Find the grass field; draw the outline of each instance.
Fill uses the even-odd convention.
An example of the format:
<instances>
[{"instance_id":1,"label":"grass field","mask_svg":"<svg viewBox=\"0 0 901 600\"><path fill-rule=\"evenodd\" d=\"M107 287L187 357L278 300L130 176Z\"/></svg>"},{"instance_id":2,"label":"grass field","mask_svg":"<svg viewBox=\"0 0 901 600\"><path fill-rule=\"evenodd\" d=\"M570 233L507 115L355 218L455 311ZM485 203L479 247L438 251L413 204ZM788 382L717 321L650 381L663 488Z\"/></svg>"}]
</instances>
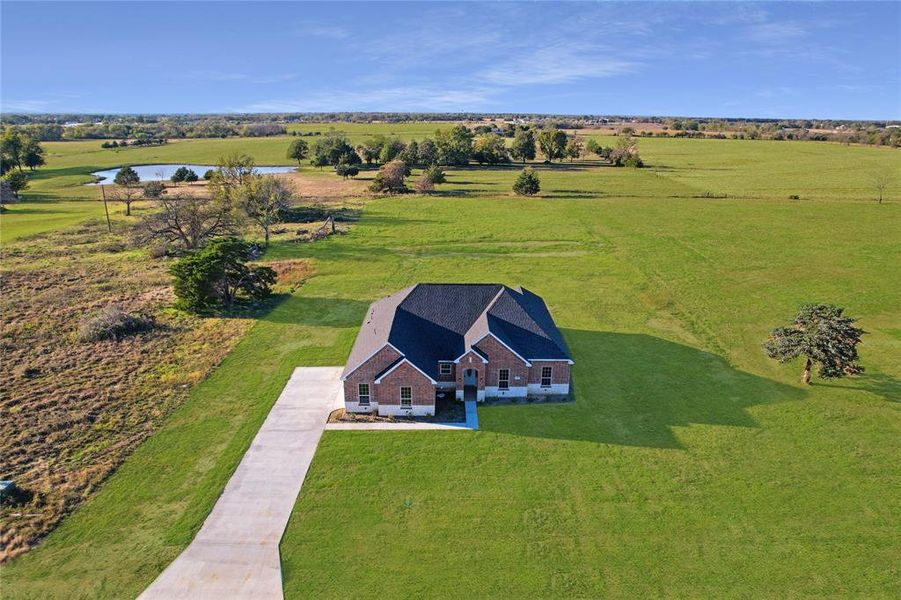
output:
<instances>
[{"instance_id":1,"label":"grass field","mask_svg":"<svg viewBox=\"0 0 901 600\"><path fill-rule=\"evenodd\" d=\"M898 574L901 399L901 239L897 182L882 207L870 201L869 172L899 166L895 151L811 143L646 139L639 146L652 168L638 171L580 163L541 168L543 198L519 199L508 196L516 168L453 170L438 196L371 200L351 233L312 245L278 244L269 258L311 258L317 274L258 323L160 431L143 444L101 490L38 548L4 568L4 597L134 597L189 543L294 366L342 364L370 300L418 281L495 281L524 285L545 297L574 354L576 403L548 406L522 404L479 409L482 431L473 434L329 432L324 436L281 546L287 597L369 597L828 596L897 597L901 592ZM764 358L760 344L773 326L788 321L805 300L844 305L868 333L860 352L867 374L852 380L799 385L800 365L778 365ZM244 142L260 163L276 162L283 139L181 142L145 151L199 163ZM62 147L46 170L113 165ZM700 198L708 192L729 198Z\"/></svg>"}]
</instances>

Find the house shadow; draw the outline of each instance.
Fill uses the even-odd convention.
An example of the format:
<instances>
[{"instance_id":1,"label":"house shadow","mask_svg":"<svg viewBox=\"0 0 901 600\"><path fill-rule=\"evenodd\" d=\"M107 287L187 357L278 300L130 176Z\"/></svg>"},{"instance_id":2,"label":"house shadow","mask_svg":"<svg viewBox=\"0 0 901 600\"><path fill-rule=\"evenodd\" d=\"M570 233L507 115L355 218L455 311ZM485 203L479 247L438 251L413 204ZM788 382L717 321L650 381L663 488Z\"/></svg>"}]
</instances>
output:
<instances>
[{"instance_id":1,"label":"house shadow","mask_svg":"<svg viewBox=\"0 0 901 600\"><path fill-rule=\"evenodd\" d=\"M271 309L260 315L258 319L270 322L342 328L359 327L370 304L366 301L352 299L334 298L310 297L286 294L280 294L273 298Z\"/></svg>"},{"instance_id":2,"label":"house shadow","mask_svg":"<svg viewBox=\"0 0 901 600\"><path fill-rule=\"evenodd\" d=\"M557 404L525 403L479 407L481 430L514 435L551 439L584 441L642 447L679 449L683 447L676 436L674 428L699 424L706 425L753 428L758 426L747 409L755 405L800 400L807 394L803 390L737 370L719 356L691 347L647 335L575 330L562 330L575 362L573 370L573 402Z\"/></svg>"}]
</instances>

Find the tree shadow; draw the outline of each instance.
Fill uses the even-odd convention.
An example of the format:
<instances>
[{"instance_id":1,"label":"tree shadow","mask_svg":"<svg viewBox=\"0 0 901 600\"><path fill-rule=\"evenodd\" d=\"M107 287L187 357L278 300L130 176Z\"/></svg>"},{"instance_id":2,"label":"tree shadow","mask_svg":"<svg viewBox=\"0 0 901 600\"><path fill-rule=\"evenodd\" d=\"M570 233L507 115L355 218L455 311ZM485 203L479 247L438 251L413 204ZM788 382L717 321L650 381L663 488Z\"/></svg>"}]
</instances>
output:
<instances>
[{"instance_id":1,"label":"tree shadow","mask_svg":"<svg viewBox=\"0 0 901 600\"><path fill-rule=\"evenodd\" d=\"M483 188L471 188L473 189L459 190L435 190L430 193L431 196L438 197L465 197L490 193L496 193L496 191Z\"/></svg>"},{"instance_id":2,"label":"tree shadow","mask_svg":"<svg viewBox=\"0 0 901 600\"><path fill-rule=\"evenodd\" d=\"M848 384L838 383L825 383L821 380L814 379L811 383L812 387L826 387L840 389L848 389L869 392L880 396L887 401L897 403L901 402L901 379L893 376L882 373L876 373L864 372L862 375L854 377L848 380Z\"/></svg>"},{"instance_id":3,"label":"tree shadow","mask_svg":"<svg viewBox=\"0 0 901 600\"><path fill-rule=\"evenodd\" d=\"M524 404L492 406L479 409L481 429L501 433L542 438L585 441L632 446L679 449L683 447L674 433L674 428L696 424L741 427L758 427L746 408L760 404L800 400L807 394L804 390L737 370L720 357L694 348L647 335L575 330L562 330L575 360L573 379L574 402L559 404Z\"/></svg>"},{"instance_id":4,"label":"tree shadow","mask_svg":"<svg viewBox=\"0 0 901 600\"><path fill-rule=\"evenodd\" d=\"M577 199L591 199L605 197L604 192L595 192L583 190L562 190L556 189L540 195L544 198Z\"/></svg>"},{"instance_id":5,"label":"tree shadow","mask_svg":"<svg viewBox=\"0 0 901 600\"><path fill-rule=\"evenodd\" d=\"M284 211L282 217L284 222L295 223L307 223L324 221L330 216L334 216L335 220L339 222L354 222L359 220L362 211L358 208L342 207L306 206L293 206Z\"/></svg>"}]
</instances>

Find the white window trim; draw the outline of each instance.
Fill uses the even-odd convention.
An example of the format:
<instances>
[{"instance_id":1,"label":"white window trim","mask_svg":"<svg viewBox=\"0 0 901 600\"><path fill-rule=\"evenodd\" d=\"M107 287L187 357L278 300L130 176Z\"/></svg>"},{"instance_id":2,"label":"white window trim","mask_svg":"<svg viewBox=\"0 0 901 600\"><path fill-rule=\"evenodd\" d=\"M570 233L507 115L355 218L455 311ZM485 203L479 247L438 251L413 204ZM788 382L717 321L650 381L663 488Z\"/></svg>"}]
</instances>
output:
<instances>
[{"instance_id":1,"label":"white window trim","mask_svg":"<svg viewBox=\"0 0 901 600\"><path fill-rule=\"evenodd\" d=\"M552 387L553 383L553 366L543 366L540 376L540 386L543 388L547 388ZM550 374L547 377L548 382L546 385L544 382L545 378L544 373L545 369L549 370Z\"/></svg>"},{"instance_id":2,"label":"white window trim","mask_svg":"<svg viewBox=\"0 0 901 600\"><path fill-rule=\"evenodd\" d=\"M447 362L440 362L439 365L439 374L445 376L452 375L453 371L453 363ZM447 370L447 372L444 372L445 367Z\"/></svg>"},{"instance_id":3,"label":"white window trim","mask_svg":"<svg viewBox=\"0 0 901 600\"><path fill-rule=\"evenodd\" d=\"M510 369L504 368L498 370L498 390L508 390L510 385ZM505 371L507 375L506 379L501 379L501 373ZM506 385L501 385L503 381Z\"/></svg>"},{"instance_id":4,"label":"white window trim","mask_svg":"<svg viewBox=\"0 0 901 600\"><path fill-rule=\"evenodd\" d=\"M401 408L412 408L412 403L413 399L412 392L412 386L399 386L399 399ZM409 403L407 404L404 403L404 395L403 393L405 389L410 391Z\"/></svg>"},{"instance_id":5,"label":"white window trim","mask_svg":"<svg viewBox=\"0 0 901 600\"><path fill-rule=\"evenodd\" d=\"M371 401L371 386L367 383L358 383L358 403L362 405L370 405ZM365 395L366 401L363 400L364 395L362 393L362 386L366 386L367 393Z\"/></svg>"}]
</instances>

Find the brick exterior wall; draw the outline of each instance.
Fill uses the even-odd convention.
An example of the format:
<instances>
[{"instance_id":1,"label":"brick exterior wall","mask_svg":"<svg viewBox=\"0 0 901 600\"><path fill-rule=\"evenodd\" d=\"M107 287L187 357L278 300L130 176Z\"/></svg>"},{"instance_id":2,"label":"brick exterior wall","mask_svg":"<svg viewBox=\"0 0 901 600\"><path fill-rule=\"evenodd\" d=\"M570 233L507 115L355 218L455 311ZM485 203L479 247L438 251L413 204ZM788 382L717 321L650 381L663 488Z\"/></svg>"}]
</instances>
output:
<instances>
[{"instance_id":1,"label":"brick exterior wall","mask_svg":"<svg viewBox=\"0 0 901 600\"><path fill-rule=\"evenodd\" d=\"M477 389L484 389L486 369L487 365L482 362L483 358L474 352L470 351L461 357L460 361L456 366L456 371L455 376L457 389L462 390L464 386L464 374L467 369L475 369L477 373Z\"/></svg>"},{"instance_id":2,"label":"brick exterior wall","mask_svg":"<svg viewBox=\"0 0 901 600\"><path fill-rule=\"evenodd\" d=\"M541 381L541 375L542 367L552 367L552 385L565 384L570 384L571 370L570 365L565 361L536 361L530 370L528 382L531 384L540 385Z\"/></svg>"},{"instance_id":3,"label":"brick exterior wall","mask_svg":"<svg viewBox=\"0 0 901 600\"><path fill-rule=\"evenodd\" d=\"M476 348L487 356L489 361L487 370L485 386L498 387L499 369L509 369L510 373L509 383L511 387L523 387L527 385L529 374L529 368L522 360L492 336L488 336L476 344Z\"/></svg>"},{"instance_id":4,"label":"brick exterior wall","mask_svg":"<svg viewBox=\"0 0 901 600\"><path fill-rule=\"evenodd\" d=\"M455 364L451 362L439 362L438 367L438 372L437 381L441 382L445 382L454 383L456 380L456 373ZM451 369L451 373L448 375L441 375L440 370L442 364L449 365Z\"/></svg>"},{"instance_id":5,"label":"brick exterior wall","mask_svg":"<svg viewBox=\"0 0 901 600\"><path fill-rule=\"evenodd\" d=\"M434 406L436 394L435 387L422 373L406 361L386 376L382 378L380 383L376 385L379 405L400 405L400 387L405 386L411 387L413 406Z\"/></svg>"},{"instance_id":6,"label":"brick exterior wall","mask_svg":"<svg viewBox=\"0 0 901 600\"><path fill-rule=\"evenodd\" d=\"M399 353L390 346L385 346L349 375L344 383L344 394L345 402L356 402L358 394L358 384L367 382L370 386L371 402L378 402L376 386L374 383L375 377L383 371L400 357Z\"/></svg>"}]
</instances>

